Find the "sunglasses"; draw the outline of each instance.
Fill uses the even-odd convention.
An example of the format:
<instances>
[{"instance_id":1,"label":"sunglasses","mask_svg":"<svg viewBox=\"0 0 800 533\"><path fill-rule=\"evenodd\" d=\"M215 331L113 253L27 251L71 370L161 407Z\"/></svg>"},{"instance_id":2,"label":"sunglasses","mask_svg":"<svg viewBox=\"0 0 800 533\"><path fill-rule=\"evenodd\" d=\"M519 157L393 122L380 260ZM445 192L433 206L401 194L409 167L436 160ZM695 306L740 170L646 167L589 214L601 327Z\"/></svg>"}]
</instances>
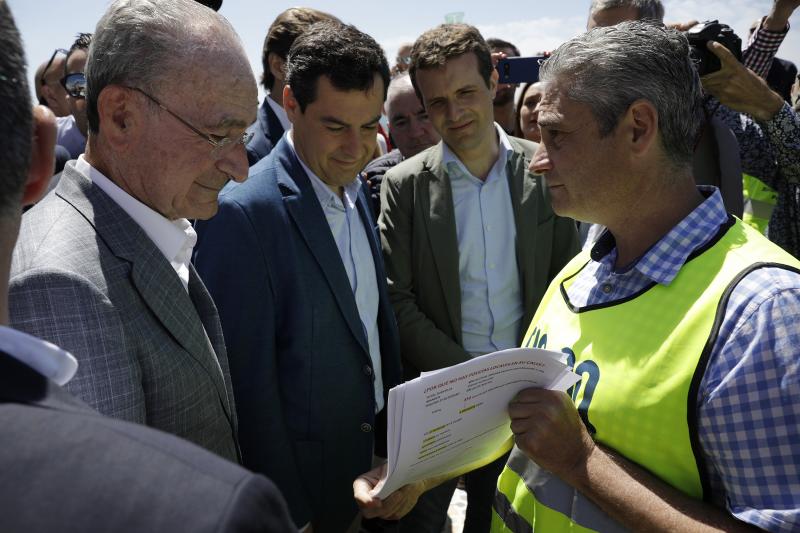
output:
<instances>
[{"instance_id":1,"label":"sunglasses","mask_svg":"<svg viewBox=\"0 0 800 533\"><path fill-rule=\"evenodd\" d=\"M68 51L62 48L56 48L53 52L44 69L42 73L39 81L42 86L46 85L45 75L49 69L52 65L56 57L60 53L66 55L68 54Z\"/></svg>"},{"instance_id":2,"label":"sunglasses","mask_svg":"<svg viewBox=\"0 0 800 533\"><path fill-rule=\"evenodd\" d=\"M64 76L60 81L61 85L63 86L68 95L74 98L85 98L86 94L86 79L84 73L74 73Z\"/></svg>"}]
</instances>

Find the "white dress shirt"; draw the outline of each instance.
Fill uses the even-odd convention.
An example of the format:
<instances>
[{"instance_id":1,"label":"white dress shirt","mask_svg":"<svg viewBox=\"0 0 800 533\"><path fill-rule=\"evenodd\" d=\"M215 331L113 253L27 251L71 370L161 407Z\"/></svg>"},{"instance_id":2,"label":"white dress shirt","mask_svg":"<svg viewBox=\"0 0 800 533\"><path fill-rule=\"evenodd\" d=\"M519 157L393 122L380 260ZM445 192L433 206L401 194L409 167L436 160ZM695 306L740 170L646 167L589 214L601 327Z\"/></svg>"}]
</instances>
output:
<instances>
[{"instance_id":1,"label":"white dress shirt","mask_svg":"<svg viewBox=\"0 0 800 533\"><path fill-rule=\"evenodd\" d=\"M51 343L14 329L4 326L0 326L0 351L5 353L32 368L39 373L61 386L69 382L77 371L78 363L75 357L70 353Z\"/></svg>"},{"instance_id":2,"label":"white dress shirt","mask_svg":"<svg viewBox=\"0 0 800 533\"><path fill-rule=\"evenodd\" d=\"M74 164L74 169L89 179L102 190L130 216L144 231L169 262L179 277L184 287L188 292L189 266L193 249L197 240L197 235L187 219L170 220L134 198L89 164L82 154L76 162L67 164Z\"/></svg>"}]
</instances>

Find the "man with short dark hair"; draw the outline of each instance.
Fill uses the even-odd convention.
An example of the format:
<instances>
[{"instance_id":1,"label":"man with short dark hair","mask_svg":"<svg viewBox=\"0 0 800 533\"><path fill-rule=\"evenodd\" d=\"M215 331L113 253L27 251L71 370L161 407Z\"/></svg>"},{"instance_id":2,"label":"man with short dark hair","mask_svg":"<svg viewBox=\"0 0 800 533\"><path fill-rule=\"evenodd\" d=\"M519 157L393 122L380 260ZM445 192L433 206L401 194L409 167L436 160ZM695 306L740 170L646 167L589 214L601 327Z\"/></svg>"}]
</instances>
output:
<instances>
[{"instance_id":1,"label":"man with short dark hair","mask_svg":"<svg viewBox=\"0 0 800 533\"><path fill-rule=\"evenodd\" d=\"M267 94L259 109L256 122L248 128L248 132L254 134L247 146L248 162L252 166L267 155L291 126L283 106L283 89L285 85L285 64L288 53L294 41L314 23L325 20L338 20L333 15L307 7L292 7L279 14L270 26L263 44L262 61L263 72L261 83Z\"/></svg>"},{"instance_id":2,"label":"man with short dark hair","mask_svg":"<svg viewBox=\"0 0 800 533\"><path fill-rule=\"evenodd\" d=\"M282 99L292 126L267 157L251 168L247 183L228 188L221 197L219 214L204 226L195 262L219 309L229 356L240 421L240 437L245 465L272 478L286 497L297 526L310 525L315 533L348 531L358 527L357 509L352 497L352 481L371 466L374 449L385 450L385 405L389 388L401 381L396 324L389 300L379 243L359 173L374 153L378 123L389 80L389 67L380 47L370 36L337 21L315 23L293 43L285 63L286 81Z\"/></svg>"},{"instance_id":3,"label":"man with short dark hair","mask_svg":"<svg viewBox=\"0 0 800 533\"><path fill-rule=\"evenodd\" d=\"M478 355L518 346L523 332L550 280L577 251L577 237L574 221L554 215L541 177L527 171L536 144L509 136L493 121L493 100L498 78L488 46L476 28L464 24L442 25L424 33L413 45L410 77L433 125L442 138L442 142L387 171L382 187L380 227L390 289L400 331L401 349L407 377L460 363ZM500 460L465 477L469 499L465 531L483 532L488 528L495 481L505 461ZM440 532L455 485L454 480L424 495L410 515L400 522L401 531Z\"/></svg>"},{"instance_id":4,"label":"man with short dark hair","mask_svg":"<svg viewBox=\"0 0 800 533\"><path fill-rule=\"evenodd\" d=\"M32 117L21 42L6 1L0 1L0 77L17 82L0 84L0 132L5 142L0 154L0 427L0 469L3 481L0 485L0 511L3 531L35 533L63 532L74 533L95 531L171 533L177 531L207 532L262 532L283 533L292 528L285 504L271 482L192 444L150 428L104 417L64 390L79 366L74 356L56 346L8 326L8 277L11 257L20 223L21 206L36 202L47 186L52 171L55 128L53 113L41 106L35 109ZM54 327L59 327L60 316L52 317Z\"/></svg>"},{"instance_id":5,"label":"man with short dark hair","mask_svg":"<svg viewBox=\"0 0 800 533\"><path fill-rule=\"evenodd\" d=\"M57 119L57 144L67 149L72 159L77 159L84 151L88 133L85 96L86 86L86 80L84 72L92 37L92 33L80 33L68 51L63 65L63 76L59 81L66 94L66 99L70 115Z\"/></svg>"},{"instance_id":6,"label":"man with short dark hair","mask_svg":"<svg viewBox=\"0 0 800 533\"><path fill-rule=\"evenodd\" d=\"M368 184L376 219L380 212L380 186L385 173L400 162L438 143L441 138L432 125L411 83L408 73L402 73L391 80L388 90L384 110L388 120L389 131L392 141L396 148L390 152L371 161L361 173Z\"/></svg>"},{"instance_id":7,"label":"man with short dark hair","mask_svg":"<svg viewBox=\"0 0 800 533\"><path fill-rule=\"evenodd\" d=\"M189 261L196 236L188 220L210 218L217 210L217 193L230 179L245 180L247 171L244 131L255 117L257 90L249 62L236 33L223 17L193 0L115 0L97 24L85 69L86 83L85 103L89 133L86 152L65 167L57 187L23 217L20 242L14 254L10 291L11 322L16 327L60 345L77 356L81 365L67 389L106 415L151 426L187 439L231 461L238 461L236 417L225 348L216 307ZM203 68L195 68L197 54L203 54Z\"/></svg>"},{"instance_id":8,"label":"man with short dark hair","mask_svg":"<svg viewBox=\"0 0 800 533\"><path fill-rule=\"evenodd\" d=\"M494 117L495 122L501 126L508 135L513 135L515 131L516 126L515 122L516 114L514 97L518 84L512 84L498 83L496 93L493 101ZM496 38L490 38L486 40L493 54L501 54L500 57L519 57L520 53L517 47L513 44L507 41Z\"/></svg>"}]
</instances>

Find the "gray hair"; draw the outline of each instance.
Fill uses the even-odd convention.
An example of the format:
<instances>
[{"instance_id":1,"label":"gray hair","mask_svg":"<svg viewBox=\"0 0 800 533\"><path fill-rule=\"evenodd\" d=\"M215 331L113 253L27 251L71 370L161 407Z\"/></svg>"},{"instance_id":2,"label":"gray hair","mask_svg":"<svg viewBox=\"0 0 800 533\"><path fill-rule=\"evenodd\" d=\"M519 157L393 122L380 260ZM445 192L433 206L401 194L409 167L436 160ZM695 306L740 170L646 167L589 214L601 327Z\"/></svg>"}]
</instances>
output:
<instances>
[{"instance_id":1,"label":"gray hair","mask_svg":"<svg viewBox=\"0 0 800 533\"><path fill-rule=\"evenodd\" d=\"M661 0L592 0L590 10L590 14L594 14L599 11L616 8L625 7L632 7L637 9L638 13L637 21L647 19L663 22L665 10Z\"/></svg>"},{"instance_id":2,"label":"gray hair","mask_svg":"<svg viewBox=\"0 0 800 533\"><path fill-rule=\"evenodd\" d=\"M704 119L702 90L697 72L689 54L689 45L685 36L680 32L647 22L629 21L613 26L593 29L561 45L542 65L539 80L563 82L562 88L570 99L587 104L598 122L601 136L605 136L614 131L620 119L634 101L641 99L651 102L657 110L659 131L664 152L674 166L683 167L691 163L694 146Z\"/></svg>"},{"instance_id":3,"label":"gray hair","mask_svg":"<svg viewBox=\"0 0 800 533\"><path fill-rule=\"evenodd\" d=\"M87 82L86 104L89 130L95 133L99 131L98 99L101 91L107 86L113 84L134 86L139 88L153 90L179 78L179 73L186 70L186 65L195 65L201 62L211 49L241 45L233 28L225 18L195 0L117 0L111 4L97 25L89 51L85 71Z\"/></svg>"},{"instance_id":4,"label":"gray hair","mask_svg":"<svg viewBox=\"0 0 800 533\"><path fill-rule=\"evenodd\" d=\"M389 84L387 91L386 104L388 104L394 95L408 91L414 91L414 89L408 72L404 72L392 78Z\"/></svg>"}]
</instances>

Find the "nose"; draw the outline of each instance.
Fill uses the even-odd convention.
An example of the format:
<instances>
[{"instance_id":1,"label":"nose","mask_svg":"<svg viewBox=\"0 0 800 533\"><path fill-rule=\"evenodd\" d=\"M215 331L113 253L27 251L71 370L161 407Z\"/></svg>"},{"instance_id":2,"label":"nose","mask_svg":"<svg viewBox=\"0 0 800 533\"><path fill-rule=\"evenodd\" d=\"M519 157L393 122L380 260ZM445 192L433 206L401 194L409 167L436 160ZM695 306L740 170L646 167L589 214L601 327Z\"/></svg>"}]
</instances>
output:
<instances>
[{"instance_id":1,"label":"nose","mask_svg":"<svg viewBox=\"0 0 800 533\"><path fill-rule=\"evenodd\" d=\"M451 122L455 123L460 117L461 109L456 100L452 100L447 103L446 112L446 119Z\"/></svg>"},{"instance_id":2,"label":"nose","mask_svg":"<svg viewBox=\"0 0 800 533\"><path fill-rule=\"evenodd\" d=\"M342 141L342 152L348 156L355 159L359 157L361 153L362 141L361 132L354 130L350 130L344 137ZM371 141L373 146L376 141L376 133L368 130L364 135L368 137L367 141Z\"/></svg>"},{"instance_id":3,"label":"nose","mask_svg":"<svg viewBox=\"0 0 800 533\"><path fill-rule=\"evenodd\" d=\"M553 166L543 142L540 142L537 149L532 158L529 166L529 170L534 173L541 174L546 172L552 170Z\"/></svg>"},{"instance_id":4,"label":"nose","mask_svg":"<svg viewBox=\"0 0 800 533\"><path fill-rule=\"evenodd\" d=\"M247 179L249 168L245 146L242 144L237 144L234 148L227 151L221 159L219 159L216 165L217 169L231 177L235 181L242 182Z\"/></svg>"}]
</instances>

